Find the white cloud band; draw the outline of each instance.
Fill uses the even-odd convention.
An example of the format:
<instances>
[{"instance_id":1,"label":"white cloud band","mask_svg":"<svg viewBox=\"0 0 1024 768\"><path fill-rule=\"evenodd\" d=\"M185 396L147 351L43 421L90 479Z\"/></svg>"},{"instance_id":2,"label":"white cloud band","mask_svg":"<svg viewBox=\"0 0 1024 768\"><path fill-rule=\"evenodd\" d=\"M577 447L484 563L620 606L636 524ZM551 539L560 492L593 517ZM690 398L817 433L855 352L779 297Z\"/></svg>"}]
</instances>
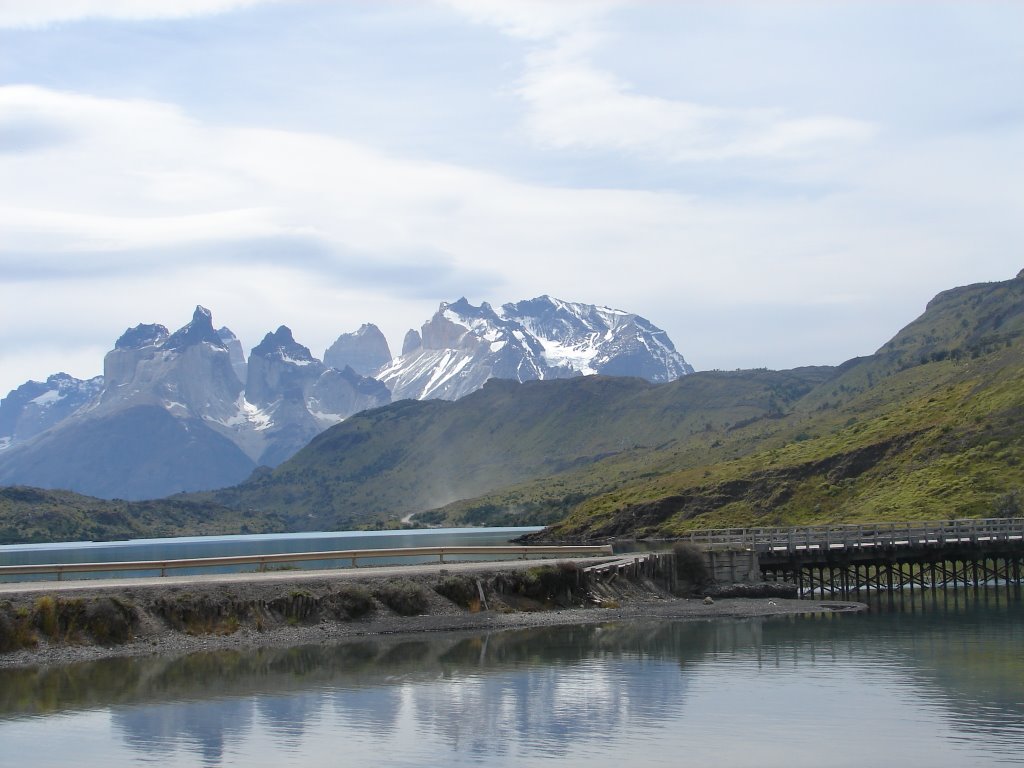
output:
<instances>
[{"instance_id":1,"label":"white cloud band","mask_svg":"<svg viewBox=\"0 0 1024 768\"><path fill-rule=\"evenodd\" d=\"M105 18L132 21L159 19L185 18L229 12L251 6L279 0L17 0L0 0L0 28L18 28L46 26L53 23L75 21L94 18Z\"/></svg>"}]
</instances>

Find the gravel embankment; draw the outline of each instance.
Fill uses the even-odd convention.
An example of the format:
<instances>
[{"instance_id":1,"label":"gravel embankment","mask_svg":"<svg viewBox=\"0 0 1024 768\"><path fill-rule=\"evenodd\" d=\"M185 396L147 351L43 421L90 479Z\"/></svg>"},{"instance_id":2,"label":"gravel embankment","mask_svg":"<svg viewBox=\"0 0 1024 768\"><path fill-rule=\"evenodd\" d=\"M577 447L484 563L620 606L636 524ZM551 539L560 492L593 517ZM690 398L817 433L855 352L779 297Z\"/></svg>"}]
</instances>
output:
<instances>
[{"instance_id":1,"label":"gravel embankment","mask_svg":"<svg viewBox=\"0 0 1024 768\"><path fill-rule=\"evenodd\" d=\"M841 601L798 600L778 598L728 598L707 605L702 599L671 596L651 583L620 583L615 586L614 599L604 599L602 608L592 603L586 583L574 590L558 583L548 594L523 592L522 581L528 569L553 565L549 562L470 563L336 571L293 571L265 574L37 584L0 584L0 603L12 615L39 612L40 599L47 598L65 607L79 605L77 617L89 616L80 606L112 602L131 608L133 625L128 642L103 646L89 633L69 631L62 636L63 624L49 636L39 631L36 646L0 654L0 668L69 663L116 656L132 656L268 646L282 647L329 642L360 636L477 630L487 631L566 624L618 622L642 619L699 620L862 610L863 604ZM454 578L484 591L484 603L463 607L438 593L435 587ZM418 615L401 615L389 606L381 590L396 584L419 598ZM168 607L183 606L205 612L201 631L169 620ZM373 596L363 615L345 615L338 607L341 597L351 612L352 595ZM562 580L575 578L574 571L562 569ZM558 576L558 565L548 570Z\"/></svg>"}]
</instances>

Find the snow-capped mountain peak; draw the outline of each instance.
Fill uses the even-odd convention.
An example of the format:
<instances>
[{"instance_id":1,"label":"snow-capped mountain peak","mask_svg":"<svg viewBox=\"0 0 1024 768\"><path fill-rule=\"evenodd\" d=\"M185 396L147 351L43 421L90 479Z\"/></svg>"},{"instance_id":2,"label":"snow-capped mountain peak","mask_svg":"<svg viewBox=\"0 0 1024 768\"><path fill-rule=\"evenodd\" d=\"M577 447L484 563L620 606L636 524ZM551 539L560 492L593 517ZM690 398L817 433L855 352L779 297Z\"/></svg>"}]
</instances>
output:
<instances>
[{"instance_id":1,"label":"snow-capped mountain peak","mask_svg":"<svg viewBox=\"0 0 1024 768\"><path fill-rule=\"evenodd\" d=\"M640 316L621 310L542 297L496 307L484 302L474 306L465 298L443 303L420 330L406 333L400 356L392 360L384 335L371 323L340 336L321 362L283 326L265 336L246 359L239 340L227 327L215 331L211 311L197 305L190 322L172 334L161 324L141 324L125 331L104 358L104 375L84 382L59 373L44 382L27 382L0 402L0 482L72 488L81 492L135 498L236 483L260 464L274 465L290 457L323 430L354 413L402 398L458 398L483 387L490 378L523 381L600 374L643 377L653 382L668 381L692 371L664 332ZM101 462L109 471L94 472Z\"/></svg>"},{"instance_id":2,"label":"snow-capped mountain peak","mask_svg":"<svg viewBox=\"0 0 1024 768\"><path fill-rule=\"evenodd\" d=\"M438 311L420 330L407 333L402 355L380 369L375 376L391 388L394 398L431 398L456 399L479 388L491 377L522 381L596 374L638 376L654 382L670 381L693 371L675 349L665 332L640 316L620 310L542 296L531 300L506 304L496 310L486 301L475 307L465 298L440 304Z\"/></svg>"},{"instance_id":3,"label":"snow-capped mountain peak","mask_svg":"<svg viewBox=\"0 0 1024 768\"><path fill-rule=\"evenodd\" d=\"M531 300L507 304L502 307L502 315L509 320L520 323L538 339L544 348L545 360L551 366L567 366L582 375L597 373L624 376L636 376L658 383L670 381L693 372L692 368L676 350L666 332L639 315L608 307L564 301L546 295Z\"/></svg>"},{"instance_id":4,"label":"snow-capped mountain peak","mask_svg":"<svg viewBox=\"0 0 1024 768\"><path fill-rule=\"evenodd\" d=\"M7 397L0 400L0 439L5 447L30 438L70 416L93 400L102 389L103 379L99 376L82 381L65 373L58 373L48 377L45 382L29 381L9 393Z\"/></svg>"}]
</instances>

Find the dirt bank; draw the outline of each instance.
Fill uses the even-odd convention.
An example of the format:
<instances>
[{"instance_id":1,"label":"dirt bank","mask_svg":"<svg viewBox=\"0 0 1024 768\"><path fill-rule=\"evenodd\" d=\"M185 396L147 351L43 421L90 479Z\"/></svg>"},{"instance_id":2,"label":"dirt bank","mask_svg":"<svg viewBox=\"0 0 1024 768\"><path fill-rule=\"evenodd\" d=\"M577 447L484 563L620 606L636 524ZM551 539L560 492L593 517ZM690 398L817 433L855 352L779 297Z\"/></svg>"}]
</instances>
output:
<instances>
[{"instance_id":1,"label":"dirt bank","mask_svg":"<svg viewBox=\"0 0 1024 768\"><path fill-rule=\"evenodd\" d=\"M74 582L61 585L0 585L0 667L56 664L114 656L158 654L245 647L301 645L357 636L625 621L641 618L701 619L861 609L857 603L770 598L718 598L710 605L700 598L676 596L649 580L619 580L613 585L596 583L578 564L482 563L365 571L293 572L266 577L250 575L102 583Z\"/></svg>"}]
</instances>

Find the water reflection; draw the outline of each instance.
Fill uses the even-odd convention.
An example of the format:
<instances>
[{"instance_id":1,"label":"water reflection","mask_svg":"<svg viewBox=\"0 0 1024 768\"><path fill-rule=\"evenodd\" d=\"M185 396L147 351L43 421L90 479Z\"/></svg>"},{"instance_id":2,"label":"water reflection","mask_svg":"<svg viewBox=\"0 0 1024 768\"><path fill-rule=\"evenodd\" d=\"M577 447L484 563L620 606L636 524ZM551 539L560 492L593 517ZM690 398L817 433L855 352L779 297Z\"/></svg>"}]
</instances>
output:
<instances>
[{"instance_id":1,"label":"water reflection","mask_svg":"<svg viewBox=\"0 0 1024 768\"><path fill-rule=\"evenodd\" d=\"M121 736L128 747L135 749L141 758L164 764L176 753L183 750L195 753L204 765L215 766L222 764L226 744L239 742L245 739L252 728L254 720L252 702L241 699L219 700L182 703L149 708L128 708L115 711L112 717L113 730Z\"/></svg>"},{"instance_id":2,"label":"water reflection","mask_svg":"<svg viewBox=\"0 0 1024 768\"><path fill-rule=\"evenodd\" d=\"M468 758L490 759L513 753L524 740L551 758L570 754L581 743L596 743L635 723L657 721L667 712L681 712L684 707L688 682L680 663L700 650L724 626L711 624L652 624L635 626L575 627L505 634L463 641L445 654L443 681L415 689L410 710L419 732L432 734L449 748Z\"/></svg>"},{"instance_id":3,"label":"water reflection","mask_svg":"<svg viewBox=\"0 0 1024 768\"><path fill-rule=\"evenodd\" d=\"M51 723L56 736L70 719L103 710L110 714L104 765L127 765L145 758L169 765L335 764L339 759L371 759L386 765L422 764L425 753L459 764L509 765L541 762L611 764L642 754L647 763L676 764L680 751L721 764L812 765L821 760L820 739L829 735L847 746L831 764L901 756L910 764L955 765L969 754L972 765L1019 759L1024 729L1024 623L1019 596L981 594L918 597L902 606L879 604L872 614L730 621L639 623L547 628L500 633L349 642L336 645L99 662L52 669L0 672L0 741L16 752L19 737Z\"/></svg>"}]
</instances>

